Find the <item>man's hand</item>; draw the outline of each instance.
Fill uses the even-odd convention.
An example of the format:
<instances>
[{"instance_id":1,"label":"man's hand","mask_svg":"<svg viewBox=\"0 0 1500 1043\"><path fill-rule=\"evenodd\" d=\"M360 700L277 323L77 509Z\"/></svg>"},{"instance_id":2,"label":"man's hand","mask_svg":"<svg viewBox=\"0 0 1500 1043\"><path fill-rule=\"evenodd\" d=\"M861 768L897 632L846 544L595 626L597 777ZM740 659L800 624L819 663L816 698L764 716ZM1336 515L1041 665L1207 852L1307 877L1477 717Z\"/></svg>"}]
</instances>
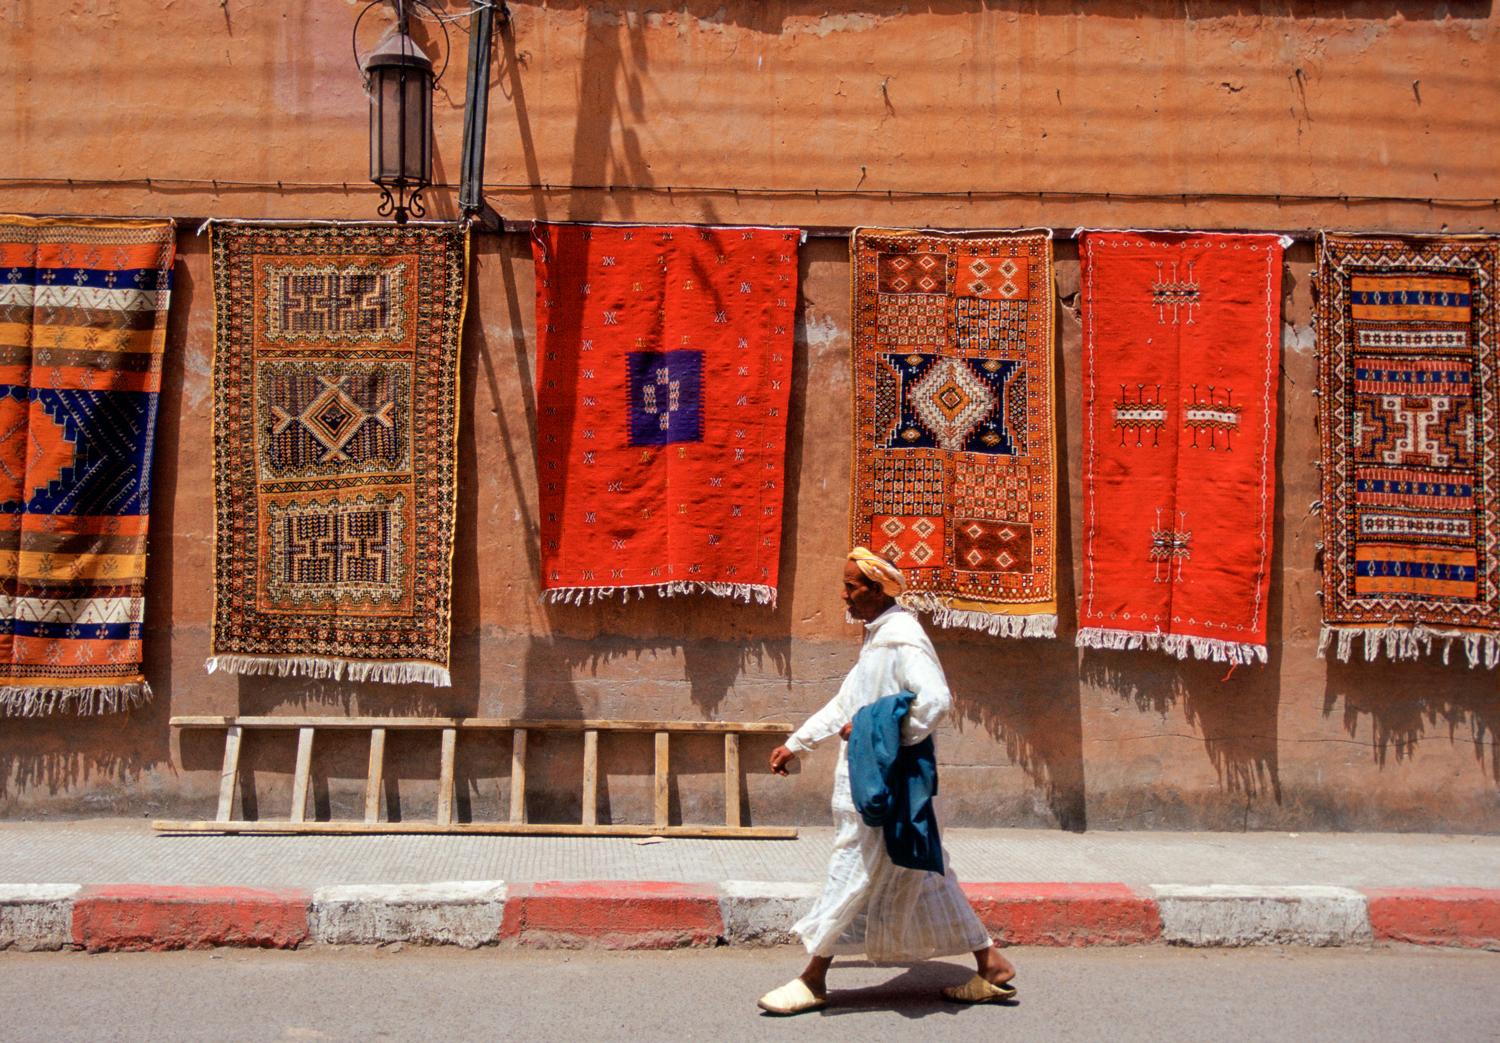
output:
<instances>
[{"instance_id":1,"label":"man's hand","mask_svg":"<svg viewBox=\"0 0 1500 1043\"><path fill-rule=\"evenodd\" d=\"M787 766L795 757L795 753L783 745L775 748L770 754L770 769L775 775L786 776L790 773Z\"/></svg>"},{"instance_id":2,"label":"man's hand","mask_svg":"<svg viewBox=\"0 0 1500 1043\"><path fill-rule=\"evenodd\" d=\"M852 732L852 722L848 722L840 730L839 734L841 738L846 741L848 740Z\"/></svg>"}]
</instances>

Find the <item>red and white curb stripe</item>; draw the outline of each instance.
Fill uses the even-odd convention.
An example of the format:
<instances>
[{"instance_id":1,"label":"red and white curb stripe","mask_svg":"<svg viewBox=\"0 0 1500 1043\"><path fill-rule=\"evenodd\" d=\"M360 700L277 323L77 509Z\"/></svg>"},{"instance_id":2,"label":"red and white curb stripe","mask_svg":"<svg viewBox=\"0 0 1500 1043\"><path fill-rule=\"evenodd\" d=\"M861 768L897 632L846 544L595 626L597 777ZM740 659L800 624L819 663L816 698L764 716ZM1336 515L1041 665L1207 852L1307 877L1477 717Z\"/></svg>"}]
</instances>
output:
<instances>
[{"instance_id":1,"label":"red and white curb stripe","mask_svg":"<svg viewBox=\"0 0 1500 1043\"><path fill-rule=\"evenodd\" d=\"M624 949L791 943L790 927L816 897L816 885L731 881L719 885L601 881L516 884L480 882L328 887L314 890L124 885L0 885L0 949L118 951L238 946L292 948L308 944L349 945L409 944ZM964 890L997 941L1010 945L1088 946L1164 943L1195 946L1302 945L1327 946L1394 942L1500 950L1500 889L1291 887L1091 884L986 883L964 885Z\"/></svg>"}]
</instances>

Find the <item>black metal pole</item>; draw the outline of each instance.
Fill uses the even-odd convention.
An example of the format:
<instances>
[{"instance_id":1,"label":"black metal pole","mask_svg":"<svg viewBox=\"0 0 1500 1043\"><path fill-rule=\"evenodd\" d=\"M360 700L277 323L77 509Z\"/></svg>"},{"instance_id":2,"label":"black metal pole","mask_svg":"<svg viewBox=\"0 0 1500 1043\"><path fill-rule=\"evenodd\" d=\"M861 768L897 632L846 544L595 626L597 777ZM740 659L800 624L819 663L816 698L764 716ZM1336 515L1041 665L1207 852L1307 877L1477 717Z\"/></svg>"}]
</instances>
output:
<instances>
[{"instance_id":1,"label":"black metal pole","mask_svg":"<svg viewBox=\"0 0 1500 1043\"><path fill-rule=\"evenodd\" d=\"M471 13L470 38L467 74L464 133L461 165L462 169L459 200L460 210L466 216L474 216L484 209L483 187L490 63L494 10L492 4L481 4Z\"/></svg>"}]
</instances>

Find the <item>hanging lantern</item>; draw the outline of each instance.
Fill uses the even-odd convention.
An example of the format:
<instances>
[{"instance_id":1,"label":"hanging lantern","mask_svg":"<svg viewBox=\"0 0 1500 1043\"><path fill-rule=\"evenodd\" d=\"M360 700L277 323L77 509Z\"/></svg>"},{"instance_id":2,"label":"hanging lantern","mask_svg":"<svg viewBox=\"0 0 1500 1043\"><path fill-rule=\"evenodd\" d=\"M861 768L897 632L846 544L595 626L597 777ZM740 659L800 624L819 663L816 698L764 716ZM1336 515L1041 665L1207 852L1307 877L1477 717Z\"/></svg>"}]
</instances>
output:
<instances>
[{"instance_id":1,"label":"hanging lantern","mask_svg":"<svg viewBox=\"0 0 1500 1043\"><path fill-rule=\"evenodd\" d=\"M370 108L370 180L382 188L382 199L377 213L383 216L393 215L397 223L406 223L409 215L424 216L426 211L420 193L431 183L433 64L408 34L404 5L397 3L398 23L362 62Z\"/></svg>"}]
</instances>

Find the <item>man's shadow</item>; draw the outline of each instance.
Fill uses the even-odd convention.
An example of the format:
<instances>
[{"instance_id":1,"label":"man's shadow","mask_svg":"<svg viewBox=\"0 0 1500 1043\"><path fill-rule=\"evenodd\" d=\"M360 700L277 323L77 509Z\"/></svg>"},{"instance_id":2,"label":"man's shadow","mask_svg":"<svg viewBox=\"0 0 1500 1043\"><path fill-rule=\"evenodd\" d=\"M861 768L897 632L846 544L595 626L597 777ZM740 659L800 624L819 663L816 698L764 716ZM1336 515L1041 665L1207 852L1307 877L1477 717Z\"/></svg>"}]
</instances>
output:
<instances>
[{"instance_id":1,"label":"man's shadow","mask_svg":"<svg viewBox=\"0 0 1500 1043\"><path fill-rule=\"evenodd\" d=\"M878 964L865 960L849 960L838 963L842 968L859 967L867 968L895 966L905 968L900 975L876 985L850 989L829 989L827 1005L813 1013L826 1017L880 1011L898 1014L906 1018L917 1019L936 1014L955 1015L977 1005L951 1002L942 997L940 989L963 984L973 975L972 969L942 962L925 961L916 963ZM1013 999L1002 1003L981 1004L977 1006L1018 1006L1018 1001ZM779 1015L763 1014L765 1018L780 1019Z\"/></svg>"}]
</instances>

